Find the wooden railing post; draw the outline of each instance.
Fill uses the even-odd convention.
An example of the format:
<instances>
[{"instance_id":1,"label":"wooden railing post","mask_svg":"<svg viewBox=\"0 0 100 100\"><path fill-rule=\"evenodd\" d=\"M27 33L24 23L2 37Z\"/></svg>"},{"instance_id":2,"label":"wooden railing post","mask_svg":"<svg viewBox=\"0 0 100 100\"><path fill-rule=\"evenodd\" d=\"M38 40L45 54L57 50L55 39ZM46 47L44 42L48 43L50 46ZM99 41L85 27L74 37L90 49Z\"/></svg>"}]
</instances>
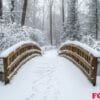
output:
<instances>
[{"instance_id":1,"label":"wooden railing post","mask_svg":"<svg viewBox=\"0 0 100 100\"><path fill-rule=\"evenodd\" d=\"M5 84L9 83L9 79L7 78L8 74L7 68L8 66L8 58L4 58L3 61L4 59L4 80Z\"/></svg>"}]
</instances>

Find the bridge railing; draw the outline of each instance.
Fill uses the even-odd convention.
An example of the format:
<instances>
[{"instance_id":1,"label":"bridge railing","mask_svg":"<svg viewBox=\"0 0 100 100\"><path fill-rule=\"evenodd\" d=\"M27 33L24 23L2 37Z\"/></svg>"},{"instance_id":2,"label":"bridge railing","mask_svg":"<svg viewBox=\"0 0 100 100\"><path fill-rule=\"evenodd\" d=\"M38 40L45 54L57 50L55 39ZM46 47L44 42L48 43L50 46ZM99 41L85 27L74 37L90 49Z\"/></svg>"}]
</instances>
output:
<instances>
[{"instance_id":1,"label":"bridge railing","mask_svg":"<svg viewBox=\"0 0 100 100\"><path fill-rule=\"evenodd\" d=\"M60 47L59 51L59 55L63 56L64 57L69 59L70 60L80 68L84 73L90 81L95 87L96 83L96 77L97 71L96 73L97 67L97 58L90 53L90 52L79 46L71 43L72 44L66 44L61 47Z\"/></svg>"},{"instance_id":2,"label":"bridge railing","mask_svg":"<svg viewBox=\"0 0 100 100\"><path fill-rule=\"evenodd\" d=\"M2 55L0 59L1 63L0 64L1 68L0 79L5 82L5 84L9 83L10 79L14 76L20 67L27 61L31 58L42 54L41 51L40 47L36 44L29 42L28 43L24 43L20 46L18 46L13 52L13 50L10 52L4 55L3 53L3 57Z\"/></svg>"}]
</instances>

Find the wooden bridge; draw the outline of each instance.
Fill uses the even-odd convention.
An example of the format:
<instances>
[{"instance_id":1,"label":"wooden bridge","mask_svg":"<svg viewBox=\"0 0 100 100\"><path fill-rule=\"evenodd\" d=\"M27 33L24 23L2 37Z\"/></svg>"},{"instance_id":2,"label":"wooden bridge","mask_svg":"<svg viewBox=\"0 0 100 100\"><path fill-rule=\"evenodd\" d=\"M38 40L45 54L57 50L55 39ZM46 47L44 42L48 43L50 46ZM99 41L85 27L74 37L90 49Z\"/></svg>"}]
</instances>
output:
<instances>
[{"instance_id":1,"label":"wooden bridge","mask_svg":"<svg viewBox=\"0 0 100 100\"><path fill-rule=\"evenodd\" d=\"M42 50L41 49L38 45L38 44L31 42L27 42L25 43L21 43L21 45L19 45L15 46L15 50L12 49L13 47L10 48L10 53L9 50L7 50L1 54L0 63L1 65L0 66L2 66L0 74L0 79L5 82L5 84L9 83L10 79L15 75L18 69L27 61L33 57L38 56L42 54ZM84 73L90 81L95 87L96 83L97 67L97 58L90 52L86 50L86 49L79 46L75 44L69 43L71 44L66 44L60 47L59 52L58 52L60 56L66 57L66 58L70 60L80 68Z\"/></svg>"},{"instance_id":2,"label":"wooden bridge","mask_svg":"<svg viewBox=\"0 0 100 100\"><path fill-rule=\"evenodd\" d=\"M64 57L70 60L80 68L84 73L90 81L94 86L96 85L96 81L97 69L97 59L92 53L81 47L75 44L71 43L70 44L66 44L61 47L60 47L59 51L59 55Z\"/></svg>"},{"instance_id":3,"label":"wooden bridge","mask_svg":"<svg viewBox=\"0 0 100 100\"><path fill-rule=\"evenodd\" d=\"M12 77L23 64L27 61L33 57L37 56L42 54L41 51L40 47L35 43L31 42L22 42L24 43L19 44L21 45L17 44L14 46L8 49L1 54L0 63L2 68L1 73L1 80L5 82L5 84L9 83L9 82ZM14 49L16 50L13 50Z\"/></svg>"}]
</instances>

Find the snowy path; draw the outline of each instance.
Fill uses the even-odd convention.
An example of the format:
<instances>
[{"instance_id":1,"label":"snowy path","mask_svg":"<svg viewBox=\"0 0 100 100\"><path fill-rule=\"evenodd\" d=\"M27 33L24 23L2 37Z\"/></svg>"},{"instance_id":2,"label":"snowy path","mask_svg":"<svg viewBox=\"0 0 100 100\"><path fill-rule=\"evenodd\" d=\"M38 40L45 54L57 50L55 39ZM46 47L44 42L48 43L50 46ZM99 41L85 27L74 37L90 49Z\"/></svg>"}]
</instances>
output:
<instances>
[{"instance_id":1,"label":"snowy path","mask_svg":"<svg viewBox=\"0 0 100 100\"><path fill-rule=\"evenodd\" d=\"M29 61L22 67L21 68L15 77L12 79L10 84L6 86L4 86L1 82L0 85L0 100L91 100L91 93L94 92L100 91L100 77L98 77L97 87L93 87L89 81L87 79L75 65L68 60L64 58L58 56L56 52L57 52L56 50L52 50L47 52L41 57L38 57L34 58Z\"/></svg>"}]
</instances>

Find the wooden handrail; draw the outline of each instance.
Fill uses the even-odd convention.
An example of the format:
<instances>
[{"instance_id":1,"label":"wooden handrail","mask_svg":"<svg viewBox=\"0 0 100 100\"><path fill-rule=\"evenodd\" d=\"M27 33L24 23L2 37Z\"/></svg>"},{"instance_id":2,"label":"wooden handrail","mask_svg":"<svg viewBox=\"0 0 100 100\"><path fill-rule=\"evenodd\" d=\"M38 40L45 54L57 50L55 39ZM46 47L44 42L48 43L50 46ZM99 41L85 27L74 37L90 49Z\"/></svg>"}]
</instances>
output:
<instances>
[{"instance_id":1,"label":"wooden handrail","mask_svg":"<svg viewBox=\"0 0 100 100\"><path fill-rule=\"evenodd\" d=\"M9 83L10 79L14 76L20 67L27 61L31 58L42 54L41 49L40 47L33 43L26 43L22 45L21 46L16 48L17 49L13 51L8 54L7 56L3 57L0 58L1 59L3 63L2 68L3 66L3 71L2 69L1 74L0 77L1 75L0 80L1 80L5 82L5 84Z\"/></svg>"},{"instance_id":2,"label":"wooden handrail","mask_svg":"<svg viewBox=\"0 0 100 100\"><path fill-rule=\"evenodd\" d=\"M70 60L80 68L90 81L94 86L96 85L96 81L97 69L97 58L92 54L88 51L84 49L84 48L79 46L75 44L69 43L71 44L66 44L61 47L60 47L59 51L59 55L64 57Z\"/></svg>"}]
</instances>

